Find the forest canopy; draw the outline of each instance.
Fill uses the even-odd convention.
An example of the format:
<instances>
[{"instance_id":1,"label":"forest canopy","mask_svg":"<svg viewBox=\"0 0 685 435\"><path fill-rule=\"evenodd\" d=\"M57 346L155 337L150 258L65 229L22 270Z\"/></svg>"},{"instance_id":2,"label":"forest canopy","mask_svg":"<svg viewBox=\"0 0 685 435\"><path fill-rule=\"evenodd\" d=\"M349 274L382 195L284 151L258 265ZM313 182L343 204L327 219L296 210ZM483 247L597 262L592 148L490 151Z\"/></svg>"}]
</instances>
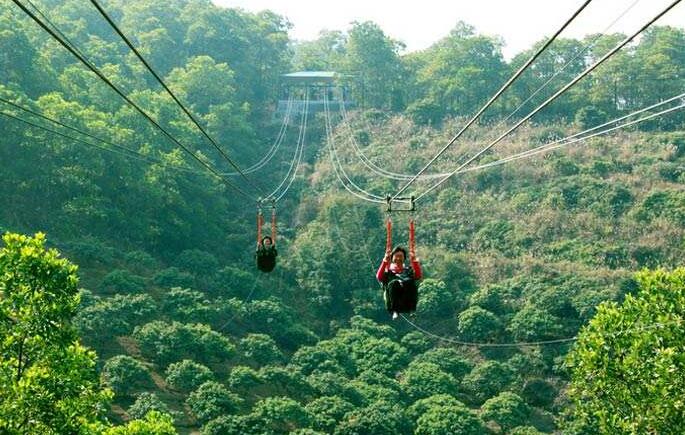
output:
<instances>
[{"instance_id":1,"label":"forest canopy","mask_svg":"<svg viewBox=\"0 0 685 435\"><path fill-rule=\"evenodd\" d=\"M494 165L456 175L416 203L416 248L424 273L415 317L389 318L375 274L384 252L386 204L369 204L348 193L352 184L385 200L430 160L545 41L505 60L501 39L461 22L426 50L408 52L376 23L362 20L304 42L290 39L288 19L277 14L219 7L206 0L97 1L208 135L201 133L89 1L63 0L0 0L0 229L0 391L0 433L207 434L495 434L669 432L683 425L681 368L685 232L685 115L680 110L542 154L500 164L500 159L553 142L657 103L682 105L685 86L685 28L654 25L474 163ZM451 171L604 55L627 35L613 33L556 39L434 166L433 174ZM282 75L299 71L332 71L347 81L350 104L304 114L305 101L288 101ZM256 190L284 192L276 203L278 262L272 274L255 268ZM189 151L180 148L23 13L17 1L51 24L102 74ZM407 214L393 213L394 242L404 245L409 237ZM269 234L271 203L264 203L264 235ZM406 195L416 194L432 184L422 179ZM249 173L236 176L225 155Z\"/></svg>"}]
</instances>

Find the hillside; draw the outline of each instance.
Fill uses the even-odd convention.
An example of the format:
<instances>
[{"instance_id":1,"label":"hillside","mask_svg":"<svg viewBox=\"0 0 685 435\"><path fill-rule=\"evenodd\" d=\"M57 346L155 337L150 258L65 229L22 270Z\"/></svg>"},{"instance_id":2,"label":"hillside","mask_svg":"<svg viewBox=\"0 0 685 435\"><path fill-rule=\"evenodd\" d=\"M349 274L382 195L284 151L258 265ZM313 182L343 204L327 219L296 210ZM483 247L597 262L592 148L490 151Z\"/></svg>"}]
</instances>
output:
<instances>
[{"instance_id":1,"label":"hillside","mask_svg":"<svg viewBox=\"0 0 685 435\"><path fill-rule=\"evenodd\" d=\"M496 41L461 22L448 37L425 51L399 56L397 46L373 23L355 23L347 33L323 34L319 40L296 43L288 39L286 21L278 15L219 8L203 0L103 2L164 78L242 168L259 161L279 135L281 120L273 114L282 73L302 69L361 70L373 84L355 109L331 115L332 131L328 139L324 112L308 118L303 159L288 191L278 203L278 268L271 274L258 273L254 265L256 200L207 173L33 25L11 2L4 0L0 18L1 112L74 135L11 104L19 105L133 150L134 154L96 148L0 115L0 200L0 233L47 233L47 243L79 267L80 305L73 321L82 343L97 352L97 374L115 394L105 414L115 424L142 418L152 409L170 414L179 433L226 434L296 434L591 433L600 429L574 412L578 397L569 391L573 374L567 359L581 330L591 322L603 302L621 303L645 289L646 269L675 269L682 265L685 236L685 120L682 111L536 156L457 175L416 202L417 250L424 272L416 315L391 321L374 274L384 254L386 206L362 201L343 188L332 146L345 172L356 185L383 198L403 184L376 173L368 162L396 175L414 175L442 148L492 92L530 53L505 62ZM685 30L654 26L645 37L478 160L482 164L539 146L678 94L685 83ZM222 173L231 170L90 6L73 0L40 2L59 27L118 85L176 137ZM516 121L503 119L554 71L553 58L562 64L588 40L563 40L429 171L448 172ZM249 178L270 191L283 180L298 145L300 114L294 114L273 161ZM395 243L407 243L407 214L394 213ZM620 35L607 35L586 57L589 64ZM574 65L556 80L566 80L585 66ZM424 179L411 188L418 194L432 184ZM241 190L252 191L239 176L232 179ZM632 69L625 66L647 61L648 67ZM666 70L657 81L649 73Z\"/></svg>"}]
</instances>

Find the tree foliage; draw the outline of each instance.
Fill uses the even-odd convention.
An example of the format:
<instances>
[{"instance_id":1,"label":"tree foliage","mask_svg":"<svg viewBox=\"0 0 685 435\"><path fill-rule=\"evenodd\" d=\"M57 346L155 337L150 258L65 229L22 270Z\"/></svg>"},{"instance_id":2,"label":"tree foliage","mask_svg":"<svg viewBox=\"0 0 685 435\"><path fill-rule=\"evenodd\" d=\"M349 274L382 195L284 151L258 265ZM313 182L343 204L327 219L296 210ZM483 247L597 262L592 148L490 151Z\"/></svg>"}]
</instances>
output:
<instances>
[{"instance_id":1,"label":"tree foliage","mask_svg":"<svg viewBox=\"0 0 685 435\"><path fill-rule=\"evenodd\" d=\"M571 396L574 400L576 418L590 427L605 432L619 431L628 432L670 431L683 425L682 393L685 386L682 374L682 359L679 352L684 340L682 325L685 306L685 270L681 268L669 273L663 270L651 272L642 272L637 275L639 290L636 295L628 295L622 304L604 303L599 307L596 315L582 332L576 345L568 359L572 374Z\"/></svg>"},{"instance_id":2,"label":"tree foliage","mask_svg":"<svg viewBox=\"0 0 685 435\"><path fill-rule=\"evenodd\" d=\"M37 234L34 238L7 233L2 238L4 245L0 250L0 335L4 338L0 344L0 389L4 392L0 397L0 431L11 433L78 433L86 431L88 427L101 421L105 405L111 396L109 391L101 389L95 371L96 355L77 343L76 332L71 323L78 305L78 296L76 266L59 256L58 251L45 249L45 235Z\"/></svg>"}]
</instances>

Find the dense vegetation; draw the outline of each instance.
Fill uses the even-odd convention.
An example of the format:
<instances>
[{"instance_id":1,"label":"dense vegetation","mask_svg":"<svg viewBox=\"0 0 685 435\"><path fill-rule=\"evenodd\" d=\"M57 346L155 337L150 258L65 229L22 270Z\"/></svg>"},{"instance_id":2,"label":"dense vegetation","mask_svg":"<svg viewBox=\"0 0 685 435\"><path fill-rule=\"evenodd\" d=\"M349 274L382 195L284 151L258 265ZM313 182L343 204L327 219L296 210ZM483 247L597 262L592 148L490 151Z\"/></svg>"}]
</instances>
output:
<instances>
[{"instance_id":1,"label":"dense vegetation","mask_svg":"<svg viewBox=\"0 0 685 435\"><path fill-rule=\"evenodd\" d=\"M279 266L272 275L257 274L253 265L254 204L203 172L20 12L11 1L0 0L0 96L135 150L152 160L135 159L79 144L0 116L0 232L48 234L47 239L6 234L0 253L0 390L0 433L165 433L200 431L204 434L294 433L379 434L651 432L667 433L683 425L682 330L684 280L681 266L685 239L685 120L682 114L668 115L631 130L548 156L465 174L421 202L417 213L419 254L425 269L416 324L437 335L463 341L498 343L563 339L581 333L578 344L566 342L545 346L486 348L457 346L422 333L405 321L389 322L373 274L383 250L382 209L359 202L341 189L326 148L322 115L310 121L302 170L279 207ZM534 50L504 61L500 42L460 22L448 36L424 51L407 54L373 22L353 23L346 32L323 32L316 41L289 41L284 17L216 7L206 0L102 2L166 81L240 164L248 167L262 156L281 126L272 116L282 74L297 69L334 70L360 78L352 90L360 108L344 123L336 114L335 143L356 142L370 159L395 173L415 173ZM685 30L658 26L585 80L486 158L492 160L679 94L685 87ZM88 2L44 0L35 3L89 58L170 131L223 171L231 170L203 139ZM561 86L623 37L607 34L582 56L575 57L594 38L559 40L436 168L441 171L494 135L496 125L571 58L573 62L551 82ZM345 167L357 184L382 196L398 186L365 170L350 147L340 146ZM292 127L270 168L257 174L260 185L276 185L286 172L298 133ZM406 224L398 216L396 240L407 240ZM2 111L26 118L26 114L0 102ZM551 92L550 88L524 106L531 109Z\"/></svg>"}]
</instances>

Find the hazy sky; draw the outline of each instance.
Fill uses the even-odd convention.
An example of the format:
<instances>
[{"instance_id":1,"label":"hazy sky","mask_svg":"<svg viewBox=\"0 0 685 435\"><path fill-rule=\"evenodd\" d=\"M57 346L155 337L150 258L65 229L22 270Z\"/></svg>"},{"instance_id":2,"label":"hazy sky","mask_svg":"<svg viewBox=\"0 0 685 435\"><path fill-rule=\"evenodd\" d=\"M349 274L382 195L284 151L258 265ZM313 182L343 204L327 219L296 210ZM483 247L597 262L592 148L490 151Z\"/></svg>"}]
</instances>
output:
<instances>
[{"instance_id":1,"label":"hazy sky","mask_svg":"<svg viewBox=\"0 0 685 435\"><path fill-rule=\"evenodd\" d=\"M320 30L347 30L350 22L370 20L379 24L386 34L405 43L409 52L425 48L448 34L460 19L475 26L479 33L502 36L505 41L504 53L507 58L531 46L534 42L552 34L582 4L581 0L425 0L418 1L372 0L307 1L303 0L213 0L215 4L227 7L238 7L254 12L269 9L288 18L293 25L290 34L291 38L304 40L315 39ZM594 0L567 30L564 36L581 37L587 34L600 32L634 3L633 7L611 30L626 33L635 30L674 0ZM685 27L685 1L677 6L658 23Z\"/></svg>"}]
</instances>

